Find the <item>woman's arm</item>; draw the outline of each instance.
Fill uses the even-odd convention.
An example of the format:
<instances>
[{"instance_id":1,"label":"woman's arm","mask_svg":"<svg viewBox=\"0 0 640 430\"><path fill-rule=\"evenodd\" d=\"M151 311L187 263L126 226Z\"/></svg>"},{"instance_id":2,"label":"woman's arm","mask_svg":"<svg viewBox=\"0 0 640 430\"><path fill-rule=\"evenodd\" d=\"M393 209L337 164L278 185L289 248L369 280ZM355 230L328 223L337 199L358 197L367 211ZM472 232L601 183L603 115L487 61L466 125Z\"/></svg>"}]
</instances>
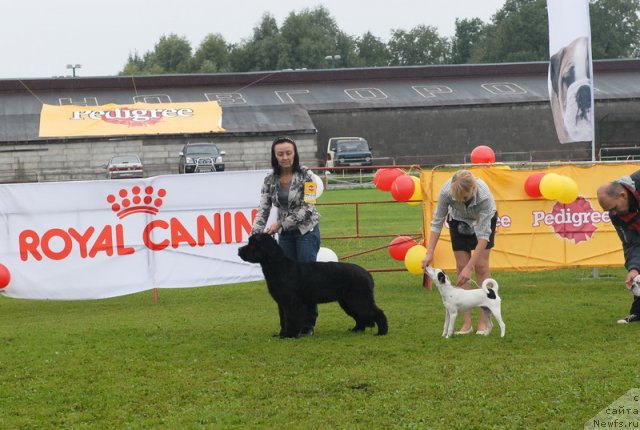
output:
<instances>
[{"instance_id":1,"label":"woman's arm","mask_svg":"<svg viewBox=\"0 0 640 430\"><path fill-rule=\"evenodd\" d=\"M440 232L431 231L429 237L427 247L427 251L425 257L422 262L423 269L430 265L433 259L435 248L440 236Z\"/></svg>"},{"instance_id":2,"label":"woman's arm","mask_svg":"<svg viewBox=\"0 0 640 430\"><path fill-rule=\"evenodd\" d=\"M271 196L270 194L272 186L272 175L268 175L264 181L261 190L261 195L259 204L254 222L253 222L251 234L263 232L270 234L274 234L273 233L266 231L266 223L268 219L271 208Z\"/></svg>"}]
</instances>

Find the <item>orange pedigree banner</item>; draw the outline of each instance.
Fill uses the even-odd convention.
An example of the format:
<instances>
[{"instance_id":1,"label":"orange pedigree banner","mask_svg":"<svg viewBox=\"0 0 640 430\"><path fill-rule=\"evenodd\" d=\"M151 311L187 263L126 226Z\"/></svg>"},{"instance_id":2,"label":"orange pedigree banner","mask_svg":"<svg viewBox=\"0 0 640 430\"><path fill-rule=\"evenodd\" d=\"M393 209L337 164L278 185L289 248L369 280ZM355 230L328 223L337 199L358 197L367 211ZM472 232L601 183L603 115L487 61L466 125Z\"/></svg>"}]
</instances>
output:
<instances>
[{"instance_id":1,"label":"orange pedigree banner","mask_svg":"<svg viewBox=\"0 0 640 430\"><path fill-rule=\"evenodd\" d=\"M491 254L491 267L495 270L529 271L575 267L599 267L622 266L624 262L621 243L607 213L603 212L597 201L596 190L602 184L632 173L640 169L640 164L635 163L619 164L596 164L583 167L570 165L530 170L519 170L500 167L470 167L473 175L485 181L495 197L498 213L498 224L494 247ZM528 197L524 187L525 182L530 175L541 172L554 173L575 179L579 189L578 199L569 204L563 204L557 201ZM421 182L423 197L424 230L427 238L434 209L436 208L439 190L455 171L437 169L421 171ZM451 247L448 227L444 227L434 254L433 266L455 271L455 261Z\"/></svg>"},{"instance_id":2,"label":"orange pedigree banner","mask_svg":"<svg viewBox=\"0 0 640 430\"><path fill-rule=\"evenodd\" d=\"M44 104L41 111L39 137L46 137L115 136L120 135L131 135L220 132L225 131L221 126L222 110L218 102L191 102L187 103L135 103L127 105L75 106L76 105L57 106Z\"/></svg>"}]
</instances>

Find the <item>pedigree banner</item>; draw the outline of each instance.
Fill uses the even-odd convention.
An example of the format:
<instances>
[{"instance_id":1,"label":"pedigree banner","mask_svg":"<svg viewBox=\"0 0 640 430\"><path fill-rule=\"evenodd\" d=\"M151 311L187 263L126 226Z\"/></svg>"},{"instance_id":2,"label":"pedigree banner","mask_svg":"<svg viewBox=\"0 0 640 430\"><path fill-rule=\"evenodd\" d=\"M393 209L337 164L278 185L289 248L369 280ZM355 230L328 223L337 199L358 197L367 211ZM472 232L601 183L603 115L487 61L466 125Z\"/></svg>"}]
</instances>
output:
<instances>
[{"instance_id":1,"label":"pedigree banner","mask_svg":"<svg viewBox=\"0 0 640 430\"><path fill-rule=\"evenodd\" d=\"M622 266L624 262L621 243L611 223L607 212L603 212L597 201L596 190L602 184L632 173L640 168L640 164L630 163L614 165L596 165L587 167L565 166L533 170L509 170L497 167L470 167L473 175L486 181L495 198L498 212L498 224L494 247L491 252L491 267L495 270L508 270L525 271L577 267L599 267ZM524 184L528 176L539 172L555 173L573 178L579 186L579 195L575 202L565 204L540 198L531 198L525 193ZM428 237L431 219L436 206L440 187L454 174L453 170L424 170L420 173L423 196L424 229ZM455 263L447 227L444 227L434 255L433 266L455 271Z\"/></svg>"},{"instance_id":2,"label":"pedigree banner","mask_svg":"<svg viewBox=\"0 0 640 430\"><path fill-rule=\"evenodd\" d=\"M41 111L39 137L67 137L133 135L186 133L205 133L226 131L221 127L222 110L218 102L165 103L135 103L124 105L111 104L98 106L77 106L73 105L57 106L44 104Z\"/></svg>"},{"instance_id":3,"label":"pedigree banner","mask_svg":"<svg viewBox=\"0 0 640 430\"><path fill-rule=\"evenodd\" d=\"M180 288L243 282L264 279L259 265L246 263L237 256L237 249L248 237L266 170L245 172L225 172L161 176L137 180L126 180L17 184L0 184L0 263L7 267L11 276L10 284L0 290L0 296L30 299L95 299L124 295L154 288Z\"/></svg>"}]
</instances>

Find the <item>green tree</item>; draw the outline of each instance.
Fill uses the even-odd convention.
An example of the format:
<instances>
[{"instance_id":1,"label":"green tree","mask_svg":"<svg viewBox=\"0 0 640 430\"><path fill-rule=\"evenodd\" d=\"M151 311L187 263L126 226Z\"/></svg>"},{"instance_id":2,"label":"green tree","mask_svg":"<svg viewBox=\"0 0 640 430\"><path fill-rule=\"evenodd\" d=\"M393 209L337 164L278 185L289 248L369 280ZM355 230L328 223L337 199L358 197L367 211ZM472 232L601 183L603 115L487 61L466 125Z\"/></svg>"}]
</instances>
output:
<instances>
[{"instance_id":1,"label":"green tree","mask_svg":"<svg viewBox=\"0 0 640 430\"><path fill-rule=\"evenodd\" d=\"M360 38L356 39L356 51L359 64L356 66L363 67L371 67L388 66L390 61L390 55L388 50L386 44L377 37L374 36L371 32L367 32Z\"/></svg>"},{"instance_id":2,"label":"green tree","mask_svg":"<svg viewBox=\"0 0 640 430\"><path fill-rule=\"evenodd\" d=\"M249 39L236 46L232 47L230 55L230 64L233 71L243 71L276 70L280 68L281 58L284 52L284 42L274 17L267 13L263 15L260 24L253 29L253 36Z\"/></svg>"},{"instance_id":3,"label":"green tree","mask_svg":"<svg viewBox=\"0 0 640 430\"><path fill-rule=\"evenodd\" d=\"M628 58L640 55L640 19L638 15L640 8L640 0L600 0L590 2L590 17L592 36L592 54L594 59Z\"/></svg>"},{"instance_id":4,"label":"green tree","mask_svg":"<svg viewBox=\"0 0 640 430\"><path fill-rule=\"evenodd\" d=\"M141 58L137 53L129 55L128 62L119 74L120 75L138 75L161 74L166 73L160 66L155 63L155 52L148 52Z\"/></svg>"},{"instance_id":5,"label":"green tree","mask_svg":"<svg viewBox=\"0 0 640 430\"><path fill-rule=\"evenodd\" d=\"M507 0L487 24L478 18L455 20L456 32L451 40L440 36L434 27L420 25L408 31L400 29L393 30L387 45L369 31L360 37L350 36L340 30L327 9L320 7L290 13L280 28L274 17L267 13L253 30L252 36L236 45L229 45L220 34L208 34L192 57L190 44L185 38L174 35L162 36L152 51L141 56L137 53L131 54L120 74L144 74L276 70L288 68L329 68L333 63L324 58L330 55L340 55L336 67L359 67L424 65L428 64L545 61L549 60L548 43L548 21L546 0ZM590 0L593 58L598 59L640 57L640 0Z\"/></svg>"},{"instance_id":6,"label":"green tree","mask_svg":"<svg viewBox=\"0 0 640 430\"><path fill-rule=\"evenodd\" d=\"M163 35L155 46L152 66L156 66L162 70L162 73L188 73L193 71L191 61L192 49L188 40L184 37L180 37L174 34L167 36Z\"/></svg>"},{"instance_id":7,"label":"green tree","mask_svg":"<svg viewBox=\"0 0 640 430\"><path fill-rule=\"evenodd\" d=\"M336 37L336 52L341 56L340 60L336 62L336 67L362 67L357 51L357 38L350 36L343 32L339 32ZM329 64L325 54L325 61L327 61L327 68Z\"/></svg>"},{"instance_id":8,"label":"green tree","mask_svg":"<svg viewBox=\"0 0 640 430\"><path fill-rule=\"evenodd\" d=\"M507 0L501 9L493 16L490 24L484 26L471 43L471 55L468 61L474 63L497 62L543 61L549 60L548 43L548 14L545 0ZM640 55L640 19L638 15L640 8L640 0L590 0L590 16L593 59L628 58ZM454 51L453 55L455 59L459 59Z\"/></svg>"},{"instance_id":9,"label":"green tree","mask_svg":"<svg viewBox=\"0 0 640 430\"><path fill-rule=\"evenodd\" d=\"M285 51L282 60L281 66L287 68L309 68L314 69L327 67L326 56L338 54L346 60L351 56L351 52L339 52L339 48L346 48L355 45L348 42L350 38L340 31L335 21L330 15L327 9L321 6L314 9L306 9L298 13L293 12L288 15L281 28L281 34L283 38Z\"/></svg>"},{"instance_id":10,"label":"green tree","mask_svg":"<svg viewBox=\"0 0 640 430\"><path fill-rule=\"evenodd\" d=\"M503 6L492 18L492 22L483 28L476 44L472 51L470 61L476 63L518 62L525 61L543 61L549 59L548 20L546 6L546 0L507 0Z\"/></svg>"},{"instance_id":11,"label":"green tree","mask_svg":"<svg viewBox=\"0 0 640 430\"><path fill-rule=\"evenodd\" d=\"M227 72L231 70L229 60L229 47L222 35L218 34L208 34L202 42L192 58L193 71L202 73Z\"/></svg>"},{"instance_id":12,"label":"green tree","mask_svg":"<svg viewBox=\"0 0 640 430\"><path fill-rule=\"evenodd\" d=\"M127 62L122 70L118 75L125 75L130 76L143 74L145 67L143 58L140 57L137 52L129 54Z\"/></svg>"},{"instance_id":13,"label":"green tree","mask_svg":"<svg viewBox=\"0 0 640 430\"><path fill-rule=\"evenodd\" d=\"M472 52L479 40L485 25L481 19L477 18L470 19L455 19L455 35L452 40L451 49L451 63L456 64L464 64L469 62Z\"/></svg>"},{"instance_id":14,"label":"green tree","mask_svg":"<svg viewBox=\"0 0 640 430\"><path fill-rule=\"evenodd\" d=\"M420 25L407 32L403 30L393 30L391 38L388 44L388 50L391 58L390 65L399 66L416 65L439 64L447 63L450 55L450 43L447 38L440 37L434 27L428 26Z\"/></svg>"}]
</instances>

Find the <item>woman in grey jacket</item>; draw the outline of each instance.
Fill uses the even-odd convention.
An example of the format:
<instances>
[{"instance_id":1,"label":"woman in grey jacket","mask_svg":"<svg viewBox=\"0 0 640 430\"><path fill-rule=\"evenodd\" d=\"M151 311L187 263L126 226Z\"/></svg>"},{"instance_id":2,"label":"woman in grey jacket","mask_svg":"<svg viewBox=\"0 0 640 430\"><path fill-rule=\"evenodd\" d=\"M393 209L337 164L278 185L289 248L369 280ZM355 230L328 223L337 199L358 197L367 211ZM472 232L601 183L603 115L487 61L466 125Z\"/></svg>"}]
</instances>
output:
<instances>
[{"instance_id":1,"label":"woman in grey jacket","mask_svg":"<svg viewBox=\"0 0 640 430\"><path fill-rule=\"evenodd\" d=\"M493 247L496 229L497 215L495 200L487 185L480 179L474 177L469 170L458 170L442 187L439 194L438 203L432 220L426 255L422 263L424 269L430 265L433 258L436 245L446 219L448 223L452 246L457 268L457 285L466 289L470 288L469 282L472 274L475 270L478 285L490 276L490 251ZM465 312L463 327L455 334L468 334L473 331L470 312ZM476 334L487 335L486 322L481 311Z\"/></svg>"},{"instance_id":2,"label":"woman in grey jacket","mask_svg":"<svg viewBox=\"0 0 640 430\"><path fill-rule=\"evenodd\" d=\"M271 164L274 171L266 177L262 186L260 204L252 228L252 233L263 232L269 234L279 233L278 243L287 257L300 262L315 262L320 245L319 214L315 207L315 184L311 171L300 165L299 156L296 144L292 139L285 137L279 137L273 141L271 149ZM309 336L313 334L318 312L317 305L311 305L307 312L307 317L303 326L300 336ZM272 206L277 208L277 218L275 222L267 226L268 217ZM308 192L305 194L305 183Z\"/></svg>"}]
</instances>

